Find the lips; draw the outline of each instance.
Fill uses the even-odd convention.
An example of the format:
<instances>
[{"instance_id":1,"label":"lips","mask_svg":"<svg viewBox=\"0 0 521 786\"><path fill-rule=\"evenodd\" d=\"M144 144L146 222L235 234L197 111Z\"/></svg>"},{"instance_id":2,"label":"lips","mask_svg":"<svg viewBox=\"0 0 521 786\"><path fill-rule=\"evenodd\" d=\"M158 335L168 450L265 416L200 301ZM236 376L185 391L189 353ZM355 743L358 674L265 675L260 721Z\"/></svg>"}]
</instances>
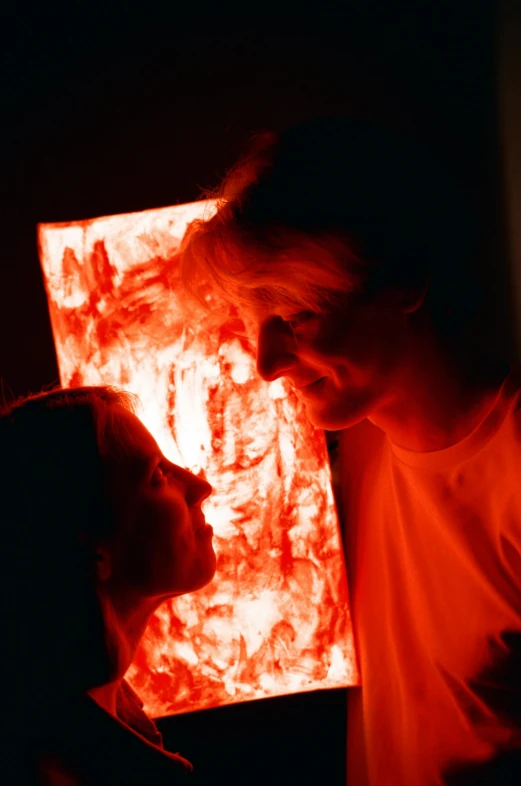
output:
<instances>
[{"instance_id":1,"label":"lips","mask_svg":"<svg viewBox=\"0 0 521 786\"><path fill-rule=\"evenodd\" d=\"M296 387L296 390L304 394L318 390L326 380L326 377L320 377L312 382L300 387Z\"/></svg>"},{"instance_id":2,"label":"lips","mask_svg":"<svg viewBox=\"0 0 521 786\"><path fill-rule=\"evenodd\" d=\"M208 526L204 517L205 516L199 516L193 519L194 528L195 532L199 532L198 531L203 529Z\"/></svg>"},{"instance_id":3,"label":"lips","mask_svg":"<svg viewBox=\"0 0 521 786\"><path fill-rule=\"evenodd\" d=\"M195 531L195 536L198 538L212 537L213 533L213 527L206 523L198 527Z\"/></svg>"}]
</instances>

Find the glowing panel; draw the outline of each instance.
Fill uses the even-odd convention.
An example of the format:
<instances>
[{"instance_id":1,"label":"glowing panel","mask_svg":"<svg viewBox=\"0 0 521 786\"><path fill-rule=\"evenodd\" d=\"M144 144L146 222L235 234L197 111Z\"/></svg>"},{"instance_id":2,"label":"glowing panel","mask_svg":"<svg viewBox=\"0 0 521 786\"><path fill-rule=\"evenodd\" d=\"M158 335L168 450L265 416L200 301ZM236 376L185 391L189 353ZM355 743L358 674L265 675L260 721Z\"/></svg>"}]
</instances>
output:
<instances>
[{"instance_id":1,"label":"glowing panel","mask_svg":"<svg viewBox=\"0 0 521 786\"><path fill-rule=\"evenodd\" d=\"M202 468L216 491L204 507L207 520L213 525L218 568L214 581L201 591L164 604L153 617L127 678L143 699L146 711L155 717L276 695L356 684L358 678L353 647L345 571L324 435L308 425L301 404L280 380L268 385L256 376L253 352L246 341L236 333L231 310L217 325L214 313L189 315L180 282L176 253L188 222L215 209L212 201L70 223L39 225L39 244L62 385L115 384L138 394L143 406L139 414L169 459L198 473Z\"/></svg>"}]
</instances>

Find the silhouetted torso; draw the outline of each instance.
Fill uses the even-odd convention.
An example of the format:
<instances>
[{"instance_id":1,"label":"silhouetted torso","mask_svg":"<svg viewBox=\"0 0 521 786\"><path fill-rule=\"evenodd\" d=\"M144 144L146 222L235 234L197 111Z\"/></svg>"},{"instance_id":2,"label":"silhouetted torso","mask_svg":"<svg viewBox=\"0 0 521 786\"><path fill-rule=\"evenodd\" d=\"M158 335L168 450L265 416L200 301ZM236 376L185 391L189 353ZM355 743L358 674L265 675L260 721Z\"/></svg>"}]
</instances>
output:
<instances>
[{"instance_id":1,"label":"silhouetted torso","mask_svg":"<svg viewBox=\"0 0 521 786\"><path fill-rule=\"evenodd\" d=\"M106 784L121 786L158 786L174 784L180 780L187 783L185 763L182 758L163 749L162 737L155 725L142 710L142 702L127 683L123 682L117 698L117 719L109 714L87 695L64 704L61 710L56 710L49 714L49 723L38 730L37 744L40 749L36 754L39 763L35 782L47 786L102 786ZM17 774L14 770L12 784L20 783L21 768Z\"/></svg>"}]
</instances>

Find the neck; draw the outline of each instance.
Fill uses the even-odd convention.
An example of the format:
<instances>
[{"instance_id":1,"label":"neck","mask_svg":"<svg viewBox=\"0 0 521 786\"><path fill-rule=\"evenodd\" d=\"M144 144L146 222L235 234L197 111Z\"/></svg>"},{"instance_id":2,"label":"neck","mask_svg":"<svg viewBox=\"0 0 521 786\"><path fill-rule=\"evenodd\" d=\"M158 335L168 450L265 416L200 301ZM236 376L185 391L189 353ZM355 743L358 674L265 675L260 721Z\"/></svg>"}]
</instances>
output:
<instances>
[{"instance_id":1,"label":"neck","mask_svg":"<svg viewBox=\"0 0 521 786\"><path fill-rule=\"evenodd\" d=\"M416 352L412 351L407 363L398 372L390 392L368 419L386 432L390 440L399 447L418 452L424 452L444 449L462 440L476 428L493 406L500 387L508 372L507 364L481 357L463 347L447 349L432 338L427 344L423 340Z\"/></svg>"},{"instance_id":2,"label":"neck","mask_svg":"<svg viewBox=\"0 0 521 786\"><path fill-rule=\"evenodd\" d=\"M151 615L160 603L155 599L142 600L138 603L129 603L128 598L123 601L117 598L111 598L107 615L110 618L106 620L111 636L111 645L116 649L117 661L117 676L109 683L91 688L87 692L101 707L115 717L117 716L117 696L123 679L134 658L137 648L142 637Z\"/></svg>"}]
</instances>

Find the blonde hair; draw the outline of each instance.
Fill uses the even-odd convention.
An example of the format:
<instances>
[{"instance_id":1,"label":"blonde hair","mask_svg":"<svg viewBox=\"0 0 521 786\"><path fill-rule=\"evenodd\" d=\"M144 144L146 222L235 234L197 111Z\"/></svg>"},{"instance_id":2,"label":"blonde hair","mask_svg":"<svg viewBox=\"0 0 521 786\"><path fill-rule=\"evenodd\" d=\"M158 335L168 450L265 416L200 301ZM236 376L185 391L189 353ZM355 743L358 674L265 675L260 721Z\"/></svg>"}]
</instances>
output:
<instances>
[{"instance_id":1,"label":"blonde hair","mask_svg":"<svg viewBox=\"0 0 521 786\"><path fill-rule=\"evenodd\" d=\"M201 303L214 308L215 291L244 311L253 305L274 303L322 313L333 303L348 301L351 294L369 296L386 289L428 291L424 303L440 333L458 332L471 316L479 296L470 275L475 249L475 225L460 192L438 161L412 141L369 122L353 118L324 118L304 123L281 134L265 133L255 136L250 148L216 190L205 194L217 200L217 211L210 219L194 221L187 230L180 249L181 277L187 290Z\"/></svg>"},{"instance_id":2,"label":"blonde hair","mask_svg":"<svg viewBox=\"0 0 521 786\"><path fill-rule=\"evenodd\" d=\"M257 225L253 221L243 220L242 214L249 192L270 168L278 138L270 132L255 136L250 152L236 164L216 191L206 191L206 196L217 200L217 211L209 220L197 219L190 224L181 244L180 255L182 281L187 290L203 305L209 302L209 293L216 290L240 309L247 309L254 303L296 305L303 309L320 312L338 295L348 292L357 292L362 290L361 262L348 240L338 232L322 231L311 233L286 224Z\"/></svg>"}]
</instances>

